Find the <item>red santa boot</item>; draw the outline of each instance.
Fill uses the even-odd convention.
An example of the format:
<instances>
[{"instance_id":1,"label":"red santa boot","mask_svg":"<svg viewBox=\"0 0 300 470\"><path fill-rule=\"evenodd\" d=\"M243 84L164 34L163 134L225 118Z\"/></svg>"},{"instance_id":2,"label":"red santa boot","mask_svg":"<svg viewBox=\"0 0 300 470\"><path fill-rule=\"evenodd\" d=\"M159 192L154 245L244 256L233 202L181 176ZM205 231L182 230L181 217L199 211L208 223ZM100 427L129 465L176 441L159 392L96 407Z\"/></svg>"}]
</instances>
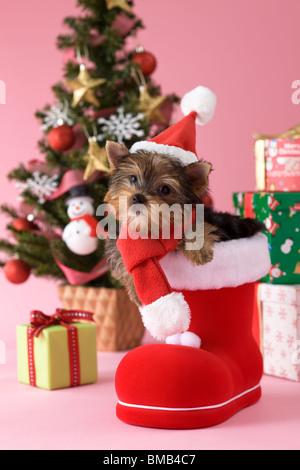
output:
<instances>
[{"instance_id":1,"label":"red santa boot","mask_svg":"<svg viewBox=\"0 0 300 470\"><path fill-rule=\"evenodd\" d=\"M261 354L252 334L252 317L254 297L254 283L269 271L270 263L267 240L262 233L253 237L216 244L213 261L203 266L192 266L181 253L169 253L159 262L171 287L175 290L182 293L190 308L191 316L189 331L177 336L178 344L162 344L144 345L129 352L120 363L116 373L115 381L118 398L117 415L120 420L130 424L162 428L198 428L217 424L227 419L241 409L258 401L261 395L260 381L263 370ZM187 333L201 338L201 347L185 346Z\"/></svg>"}]
</instances>

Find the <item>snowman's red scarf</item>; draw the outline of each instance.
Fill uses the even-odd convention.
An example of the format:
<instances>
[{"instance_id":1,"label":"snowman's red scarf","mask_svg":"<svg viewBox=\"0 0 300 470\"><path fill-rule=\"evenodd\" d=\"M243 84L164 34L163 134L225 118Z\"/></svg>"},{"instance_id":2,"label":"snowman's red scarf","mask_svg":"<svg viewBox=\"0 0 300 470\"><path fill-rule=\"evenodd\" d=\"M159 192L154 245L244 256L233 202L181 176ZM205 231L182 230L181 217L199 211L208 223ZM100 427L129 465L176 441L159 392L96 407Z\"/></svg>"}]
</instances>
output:
<instances>
[{"instance_id":1,"label":"snowman's red scarf","mask_svg":"<svg viewBox=\"0 0 300 470\"><path fill-rule=\"evenodd\" d=\"M159 260L169 253L177 248L180 241L180 239L174 237L174 227L171 227L170 234L170 238L166 239L165 238L153 239L149 238L145 239L140 238L134 239L130 237L130 231L126 225L121 228L120 236L117 242L117 247L120 252L127 271L132 275L137 295L143 306L148 305L160 298L169 294L173 291L160 265ZM194 211L191 220L194 220Z\"/></svg>"},{"instance_id":2,"label":"snowman's red scarf","mask_svg":"<svg viewBox=\"0 0 300 470\"><path fill-rule=\"evenodd\" d=\"M92 216L88 214L85 214L85 215L75 218L71 219L71 222L79 220L83 220L90 226L91 230L89 237L93 238L97 238L97 229L98 221Z\"/></svg>"}]
</instances>

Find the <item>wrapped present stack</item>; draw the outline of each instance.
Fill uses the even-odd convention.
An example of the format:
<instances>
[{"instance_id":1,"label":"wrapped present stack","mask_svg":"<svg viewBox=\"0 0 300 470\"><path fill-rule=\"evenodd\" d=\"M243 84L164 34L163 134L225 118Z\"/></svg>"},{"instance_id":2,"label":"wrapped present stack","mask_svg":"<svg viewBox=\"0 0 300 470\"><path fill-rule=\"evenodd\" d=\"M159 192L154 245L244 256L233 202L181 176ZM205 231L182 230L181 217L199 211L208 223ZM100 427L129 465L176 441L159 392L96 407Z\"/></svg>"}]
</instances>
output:
<instances>
[{"instance_id":1,"label":"wrapped present stack","mask_svg":"<svg viewBox=\"0 0 300 470\"><path fill-rule=\"evenodd\" d=\"M257 290L255 323L257 340L260 344L264 359L264 373L293 380L300 381L300 124L284 133L276 136L262 135L257 135L254 147L255 152L256 190L252 192L237 192L233 194L233 200L236 213L242 217L256 218L265 223L269 245L271 264L270 272L258 283Z\"/></svg>"}]
</instances>

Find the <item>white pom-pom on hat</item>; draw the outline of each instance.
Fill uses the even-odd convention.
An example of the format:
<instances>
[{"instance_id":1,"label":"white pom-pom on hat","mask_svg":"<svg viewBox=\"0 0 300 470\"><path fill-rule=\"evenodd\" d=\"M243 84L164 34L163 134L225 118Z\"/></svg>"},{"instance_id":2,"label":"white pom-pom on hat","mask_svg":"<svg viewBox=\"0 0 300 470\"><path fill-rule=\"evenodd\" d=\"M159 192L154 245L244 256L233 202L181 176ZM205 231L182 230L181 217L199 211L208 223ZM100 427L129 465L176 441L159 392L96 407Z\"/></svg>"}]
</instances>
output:
<instances>
[{"instance_id":1,"label":"white pom-pom on hat","mask_svg":"<svg viewBox=\"0 0 300 470\"><path fill-rule=\"evenodd\" d=\"M215 94L208 88L203 86L199 86L184 95L181 101L181 109L184 115L186 116L193 111L197 112L196 123L200 125L204 125L210 121L214 115L216 106L217 99Z\"/></svg>"}]
</instances>

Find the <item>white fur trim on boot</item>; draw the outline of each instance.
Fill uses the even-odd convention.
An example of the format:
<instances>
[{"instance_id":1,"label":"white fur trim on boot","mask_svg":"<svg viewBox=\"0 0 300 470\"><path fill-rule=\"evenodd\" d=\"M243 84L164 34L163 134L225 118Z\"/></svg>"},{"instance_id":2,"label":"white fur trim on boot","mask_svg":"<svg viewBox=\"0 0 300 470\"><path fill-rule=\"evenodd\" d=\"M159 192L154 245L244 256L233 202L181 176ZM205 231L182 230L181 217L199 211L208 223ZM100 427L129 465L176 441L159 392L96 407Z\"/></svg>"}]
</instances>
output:
<instances>
[{"instance_id":1,"label":"white fur trim on boot","mask_svg":"<svg viewBox=\"0 0 300 470\"><path fill-rule=\"evenodd\" d=\"M215 243L214 248L214 256L212 261L206 264L198 266L193 266L181 252L172 252L168 254L160 260L161 266L172 288L176 290L194 290L219 289L225 287L233 287L258 280L264 276L269 272L271 265L268 242L266 235L259 233L251 237Z\"/></svg>"},{"instance_id":2,"label":"white fur trim on boot","mask_svg":"<svg viewBox=\"0 0 300 470\"><path fill-rule=\"evenodd\" d=\"M178 292L172 292L172 293L162 297L150 304L139 308L145 328L149 331L151 335L159 340L164 340L169 336L184 332L189 328L191 313L188 305L184 298L183 294Z\"/></svg>"}]
</instances>

